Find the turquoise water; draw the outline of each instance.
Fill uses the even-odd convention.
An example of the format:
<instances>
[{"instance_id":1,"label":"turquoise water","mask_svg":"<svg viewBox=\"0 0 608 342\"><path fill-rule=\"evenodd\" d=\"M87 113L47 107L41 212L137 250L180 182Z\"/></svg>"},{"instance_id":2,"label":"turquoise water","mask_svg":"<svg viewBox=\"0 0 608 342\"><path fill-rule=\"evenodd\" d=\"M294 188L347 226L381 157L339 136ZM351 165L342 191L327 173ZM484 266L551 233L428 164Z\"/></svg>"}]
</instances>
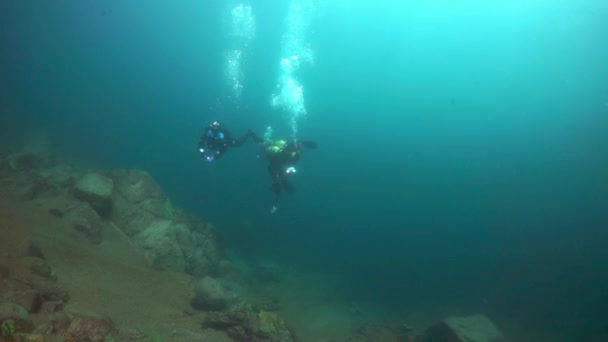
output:
<instances>
[{"instance_id":1,"label":"turquoise water","mask_svg":"<svg viewBox=\"0 0 608 342\"><path fill-rule=\"evenodd\" d=\"M601 1L400 1L300 1L301 11L292 12L289 1L249 1L252 16L254 31L230 14L237 1L182 1L177 4L155 1L106 4L89 1L24 2L11 0L0 3L0 61L3 140L16 141L31 129L46 128L64 156L97 166L146 169L153 174L176 205L194 212L245 240L256 257L270 257L317 271L346 275L353 285L344 292L395 310L426 303L467 307L486 301L495 309L571 335L599 331L608 312L607 228L608 172L608 3ZM296 121L298 138L316 140L320 147L301 156L295 181L297 193L281 200L279 211L270 216L270 180L253 144L231 151L218 163L206 164L197 156L196 143L203 126L218 118L237 134L272 126L278 136L290 137ZM272 104L284 72L280 60L297 51L302 62L293 75L302 87L301 108ZM226 62L234 49L243 49L239 69L230 74ZM253 222L253 229L240 233L238 221ZM229 75L236 75L242 88L237 92ZM253 34L235 35L234 28Z\"/></svg>"}]
</instances>

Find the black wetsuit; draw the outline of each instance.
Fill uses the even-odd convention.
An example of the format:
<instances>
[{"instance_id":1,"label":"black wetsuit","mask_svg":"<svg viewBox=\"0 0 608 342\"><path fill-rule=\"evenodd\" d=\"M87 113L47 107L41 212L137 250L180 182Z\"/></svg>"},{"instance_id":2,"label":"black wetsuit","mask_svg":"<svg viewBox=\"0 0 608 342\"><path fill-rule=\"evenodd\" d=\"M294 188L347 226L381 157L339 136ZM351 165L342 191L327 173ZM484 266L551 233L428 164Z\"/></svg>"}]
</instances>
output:
<instances>
[{"instance_id":1,"label":"black wetsuit","mask_svg":"<svg viewBox=\"0 0 608 342\"><path fill-rule=\"evenodd\" d=\"M216 160L222 157L229 147L239 147L251 137L256 143L262 143L263 139L258 136L250 130L246 134L239 138L234 138L228 129L220 124L210 124L205 130L205 131L201 137L198 144L200 151L208 161Z\"/></svg>"},{"instance_id":2,"label":"black wetsuit","mask_svg":"<svg viewBox=\"0 0 608 342\"><path fill-rule=\"evenodd\" d=\"M286 168L292 164L294 164L299 160L301 148L300 150L295 143L288 143L281 151L274 153L268 153L267 156L269 162L268 167L268 172L272 179L271 191L275 194L275 200L272 204L276 205L279 199L282 188L290 194L295 193L295 186L288 180L287 176L290 175L286 172Z\"/></svg>"}]
</instances>

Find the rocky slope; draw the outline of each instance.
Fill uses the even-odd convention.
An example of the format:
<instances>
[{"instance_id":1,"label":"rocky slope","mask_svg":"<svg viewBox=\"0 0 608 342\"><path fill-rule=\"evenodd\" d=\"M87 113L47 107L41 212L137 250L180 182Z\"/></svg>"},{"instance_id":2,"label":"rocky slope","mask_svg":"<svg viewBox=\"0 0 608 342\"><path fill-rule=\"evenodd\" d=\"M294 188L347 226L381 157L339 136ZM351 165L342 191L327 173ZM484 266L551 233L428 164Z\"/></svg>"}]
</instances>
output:
<instances>
[{"instance_id":1,"label":"rocky slope","mask_svg":"<svg viewBox=\"0 0 608 342\"><path fill-rule=\"evenodd\" d=\"M159 186L148 173L138 170L85 170L56 159L43 146L30 146L18 151L0 153L0 341L232 341L294 341L296 336L283 319L275 313L253 308L249 303L246 287L237 269L224 257L218 232L207 222L174 208Z\"/></svg>"}]
</instances>

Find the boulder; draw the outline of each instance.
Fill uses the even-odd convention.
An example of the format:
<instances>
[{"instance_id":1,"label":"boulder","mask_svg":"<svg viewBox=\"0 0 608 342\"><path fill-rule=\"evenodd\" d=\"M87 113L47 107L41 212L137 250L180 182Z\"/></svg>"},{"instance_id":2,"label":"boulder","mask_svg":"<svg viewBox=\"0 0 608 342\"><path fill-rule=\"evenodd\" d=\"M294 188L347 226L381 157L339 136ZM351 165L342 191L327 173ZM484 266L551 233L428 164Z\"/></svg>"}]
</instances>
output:
<instances>
[{"instance_id":1,"label":"boulder","mask_svg":"<svg viewBox=\"0 0 608 342\"><path fill-rule=\"evenodd\" d=\"M70 187L74 185L77 177L77 172L69 165L64 163L60 163L49 168L41 171L39 173L40 176L45 179L46 183L50 186L59 188Z\"/></svg>"},{"instance_id":2,"label":"boulder","mask_svg":"<svg viewBox=\"0 0 608 342\"><path fill-rule=\"evenodd\" d=\"M87 202L98 212L100 216L105 217L109 216L112 208L112 195L114 187L113 180L98 173L89 173L80 178L76 183L74 190L74 196L81 200Z\"/></svg>"},{"instance_id":3,"label":"boulder","mask_svg":"<svg viewBox=\"0 0 608 342\"><path fill-rule=\"evenodd\" d=\"M27 145L19 152L9 155L7 159L9 166L12 170L24 171L33 170L37 170L45 168L51 163L50 153L48 144L33 143Z\"/></svg>"},{"instance_id":4,"label":"boulder","mask_svg":"<svg viewBox=\"0 0 608 342\"><path fill-rule=\"evenodd\" d=\"M47 189L47 185L43 178L33 173L28 172L24 172L17 177L11 185L11 189L14 194L19 198L23 200L28 201L35 199L39 194L43 192Z\"/></svg>"},{"instance_id":5,"label":"boulder","mask_svg":"<svg viewBox=\"0 0 608 342\"><path fill-rule=\"evenodd\" d=\"M221 255L216 243L209 235L205 235L198 232L188 230L188 231L178 235L178 242L182 249L186 263L186 267L185 271L190 274L200 277L216 271ZM188 227L182 224L181 224L181 226Z\"/></svg>"},{"instance_id":6,"label":"boulder","mask_svg":"<svg viewBox=\"0 0 608 342\"><path fill-rule=\"evenodd\" d=\"M187 230L184 226L178 225L174 225L172 221L166 220L161 220L153 223L139 234L135 238L135 242L143 254L149 265L153 268L161 270L167 270L183 272L186 264L182 250L178 242L178 235L186 234Z\"/></svg>"},{"instance_id":7,"label":"boulder","mask_svg":"<svg viewBox=\"0 0 608 342\"><path fill-rule=\"evenodd\" d=\"M154 180L150 174L144 171L138 170L116 170L106 173L115 183L117 193L124 197L130 203L139 205L158 216L162 216L165 206L166 197L159 186Z\"/></svg>"},{"instance_id":8,"label":"boulder","mask_svg":"<svg viewBox=\"0 0 608 342\"><path fill-rule=\"evenodd\" d=\"M103 231L104 223L96 211L87 203L80 203L69 211L65 216L68 223L70 225L77 231L82 234L87 240L93 244L100 244L103 238L102 231Z\"/></svg>"},{"instance_id":9,"label":"boulder","mask_svg":"<svg viewBox=\"0 0 608 342\"><path fill-rule=\"evenodd\" d=\"M169 200L163 193L161 188L147 172L136 170L114 170L104 173L114 181L113 207L111 219L127 236L132 238L152 267L163 270L183 271L196 276L203 276L215 271L222 254L215 233L210 226L173 208Z\"/></svg>"},{"instance_id":10,"label":"boulder","mask_svg":"<svg viewBox=\"0 0 608 342\"><path fill-rule=\"evenodd\" d=\"M155 222L159 220L159 217L143 209L137 205L127 201L122 195L116 194L114 197L114 207L112 213L111 219L127 236L132 237L138 234Z\"/></svg>"},{"instance_id":11,"label":"boulder","mask_svg":"<svg viewBox=\"0 0 608 342\"><path fill-rule=\"evenodd\" d=\"M483 315L479 314L474 315L458 317L450 317L443 320L430 327L426 333L426 338L425 342L501 342L506 341L503 335L493 323L490 319Z\"/></svg>"},{"instance_id":12,"label":"boulder","mask_svg":"<svg viewBox=\"0 0 608 342\"><path fill-rule=\"evenodd\" d=\"M159 219L168 219L167 208L172 208L160 187L147 172L136 170L114 170L106 173L115 183L114 207L111 218L129 237L138 234Z\"/></svg>"},{"instance_id":13,"label":"boulder","mask_svg":"<svg viewBox=\"0 0 608 342\"><path fill-rule=\"evenodd\" d=\"M220 282L213 278L206 276L199 280L196 284L194 291L194 295L191 301L192 308L193 307L200 310L223 310L228 306L229 298L224 288Z\"/></svg>"}]
</instances>

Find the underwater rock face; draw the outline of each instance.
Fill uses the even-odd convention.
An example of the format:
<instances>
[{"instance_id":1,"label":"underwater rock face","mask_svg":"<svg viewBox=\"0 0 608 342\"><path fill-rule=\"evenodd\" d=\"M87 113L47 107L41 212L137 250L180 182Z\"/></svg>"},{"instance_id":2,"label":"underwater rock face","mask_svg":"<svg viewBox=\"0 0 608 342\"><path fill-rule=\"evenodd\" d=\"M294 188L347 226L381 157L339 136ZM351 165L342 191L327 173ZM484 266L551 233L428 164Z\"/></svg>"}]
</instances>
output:
<instances>
[{"instance_id":1,"label":"underwater rock face","mask_svg":"<svg viewBox=\"0 0 608 342\"><path fill-rule=\"evenodd\" d=\"M183 228L177 236L178 240L183 252L186 263L186 267L185 271L190 274L196 276L202 276L208 274L216 269L220 259L221 259L221 254L215 241L210 235L201 233L194 231L190 231L188 226L181 224L180 225L187 228L184 230Z\"/></svg>"},{"instance_id":2,"label":"underwater rock face","mask_svg":"<svg viewBox=\"0 0 608 342\"><path fill-rule=\"evenodd\" d=\"M111 218L128 236L133 236L140 233L154 222L160 219L165 219L165 208L167 200L160 187L147 172L136 170L114 170L106 173L114 182L115 186L114 202L114 206Z\"/></svg>"},{"instance_id":3,"label":"underwater rock face","mask_svg":"<svg viewBox=\"0 0 608 342\"><path fill-rule=\"evenodd\" d=\"M206 276L198 281L194 290L194 295L191 301L191 304L194 308L202 310L224 310L228 305L229 298L224 288L220 282L213 278Z\"/></svg>"},{"instance_id":4,"label":"underwater rock face","mask_svg":"<svg viewBox=\"0 0 608 342\"><path fill-rule=\"evenodd\" d=\"M431 327L427 330L425 342L501 342L506 341L503 335L493 323L486 316L479 314L461 317L449 317Z\"/></svg>"},{"instance_id":5,"label":"underwater rock face","mask_svg":"<svg viewBox=\"0 0 608 342\"><path fill-rule=\"evenodd\" d=\"M177 241L177 235L183 232L183 227L173 224L173 222L166 220L162 220L153 223L147 228L135 237L135 242L137 246L141 248L144 256L151 267L160 270L167 270L183 272L186 264L182 250Z\"/></svg>"},{"instance_id":6,"label":"underwater rock face","mask_svg":"<svg viewBox=\"0 0 608 342\"><path fill-rule=\"evenodd\" d=\"M164 210L166 197L161 188L155 181L150 174L144 171L131 169L127 170L113 170L106 173L115 183L117 193L123 197L129 202L138 205L158 217L162 217Z\"/></svg>"},{"instance_id":7,"label":"underwater rock face","mask_svg":"<svg viewBox=\"0 0 608 342\"><path fill-rule=\"evenodd\" d=\"M100 216L105 217L109 215L112 208L112 195L114 187L113 181L109 178L97 173L89 173L78 180L74 188L74 193L75 197L83 201L87 202L98 212Z\"/></svg>"}]
</instances>

